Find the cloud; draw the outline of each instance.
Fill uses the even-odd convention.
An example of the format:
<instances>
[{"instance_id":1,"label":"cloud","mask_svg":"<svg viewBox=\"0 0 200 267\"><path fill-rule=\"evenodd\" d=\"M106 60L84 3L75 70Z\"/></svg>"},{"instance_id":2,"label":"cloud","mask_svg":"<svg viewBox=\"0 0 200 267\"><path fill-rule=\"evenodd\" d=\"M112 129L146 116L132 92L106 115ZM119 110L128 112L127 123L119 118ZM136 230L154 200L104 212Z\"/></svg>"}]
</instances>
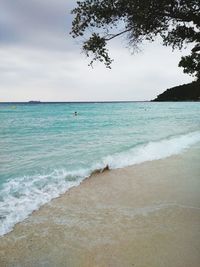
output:
<instances>
[{"instance_id":1,"label":"cloud","mask_svg":"<svg viewBox=\"0 0 200 267\"><path fill-rule=\"evenodd\" d=\"M125 42L120 39L115 40L110 43L110 49L111 55L115 60L111 70L106 69L103 65L97 64L93 70L87 66L88 61L80 52L80 43L72 39L69 34L72 18L69 11L74 7L75 1L63 0L1 0L0 29L0 101L26 101L31 100L54 101L75 101L132 100L148 100L153 98L167 88L173 86L191 81L191 78L183 74L181 69L177 67L179 61L182 53L177 51L173 53L170 48L163 47L159 44L159 40L155 43L144 46L144 51L135 55L131 55L130 51L125 48Z\"/></svg>"},{"instance_id":2,"label":"cloud","mask_svg":"<svg viewBox=\"0 0 200 267\"><path fill-rule=\"evenodd\" d=\"M168 56L169 50L166 54L166 48L154 45L142 53L131 56L127 50L117 48L112 49L112 54L116 59L111 70L106 69L103 65L97 64L94 69L87 67L87 60L82 56L75 52L51 51L34 50L18 48L8 48L0 53L1 60L0 65L1 75L0 79L1 89L1 98L7 101L27 101L31 99L38 99L44 101L87 101L124 100L149 100L153 98L161 91L174 85L174 80L178 84L189 81L188 76L185 76L177 66L178 61L178 57ZM158 54L155 61L155 53Z\"/></svg>"},{"instance_id":3,"label":"cloud","mask_svg":"<svg viewBox=\"0 0 200 267\"><path fill-rule=\"evenodd\" d=\"M1 0L0 32L1 40L2 44L7 44L24 45L37 47L41 48L52 49L58 49L67 48L67 44L72 43L70 36L68 34L70 30L71 24L71 19L70 10L72 9L74 1L58 0L45 0L41 1L37 0L11 0L9 1L5 0Z\"/></svg>"}]
</instances>

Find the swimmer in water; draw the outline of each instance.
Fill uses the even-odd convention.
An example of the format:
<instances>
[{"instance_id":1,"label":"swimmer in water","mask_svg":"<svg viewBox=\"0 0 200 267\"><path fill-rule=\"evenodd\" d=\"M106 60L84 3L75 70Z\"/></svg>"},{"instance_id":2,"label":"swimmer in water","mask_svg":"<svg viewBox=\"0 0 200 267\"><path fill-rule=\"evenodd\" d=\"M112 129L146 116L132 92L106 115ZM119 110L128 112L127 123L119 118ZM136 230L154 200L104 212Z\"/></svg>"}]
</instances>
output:
<instances>
[{"instance_id":1,"label":"swimmer in water","mask_svg":"<svg viewBox=\"0 0 200 267\"><path fill-rule=\"evenodd\" d=\"M75 110L74 115L75 116L79 115L78 114Z\"/></svg>"}]
</instances>

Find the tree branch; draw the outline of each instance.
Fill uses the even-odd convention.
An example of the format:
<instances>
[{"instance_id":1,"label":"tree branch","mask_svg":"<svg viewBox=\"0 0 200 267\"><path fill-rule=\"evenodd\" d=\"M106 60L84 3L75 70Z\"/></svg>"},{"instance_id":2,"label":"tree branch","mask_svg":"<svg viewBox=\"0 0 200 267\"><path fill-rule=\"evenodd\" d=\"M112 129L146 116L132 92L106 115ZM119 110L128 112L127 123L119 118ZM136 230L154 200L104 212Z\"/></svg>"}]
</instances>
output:
<instances>
[{"instance_id":1,"label":"tree branch","mask_svg":"<svg viewBox=\"0 0 200 267\"><path fill-rule=\"evenodd\" d=\"M110 36L112 37L106 38L105 37L105 41L109 41L123 34L132 30L134 28L130 28L128 29L127 29L117 34L112 34L114 35L110 34L106 36L112 35Z\"/></svg>"}]
</instances>

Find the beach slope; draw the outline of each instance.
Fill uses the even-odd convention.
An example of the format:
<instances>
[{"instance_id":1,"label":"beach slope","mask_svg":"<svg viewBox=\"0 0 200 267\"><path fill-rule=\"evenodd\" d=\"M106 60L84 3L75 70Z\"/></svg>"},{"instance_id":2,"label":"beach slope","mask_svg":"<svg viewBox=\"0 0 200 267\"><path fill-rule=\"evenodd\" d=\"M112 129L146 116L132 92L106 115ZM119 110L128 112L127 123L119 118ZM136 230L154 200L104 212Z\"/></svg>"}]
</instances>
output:
<instances>
[{"instance_id":1,"label":"beach slope","mask_svg":"<svg viewBox=\"0 0 200 267\"><path fill-rule=\"evenodd\" d=\"M148 162L126 168L109 171L94 175L86 180L79 186L70 190L65 194L36 211L25 221L17 225L12 232L0 238L0 267L17 266L37 266L98 267L127 267L200 267L200 261L200 147L196 146L179 155L160 160Z\"/></svg>"}]
</instances>

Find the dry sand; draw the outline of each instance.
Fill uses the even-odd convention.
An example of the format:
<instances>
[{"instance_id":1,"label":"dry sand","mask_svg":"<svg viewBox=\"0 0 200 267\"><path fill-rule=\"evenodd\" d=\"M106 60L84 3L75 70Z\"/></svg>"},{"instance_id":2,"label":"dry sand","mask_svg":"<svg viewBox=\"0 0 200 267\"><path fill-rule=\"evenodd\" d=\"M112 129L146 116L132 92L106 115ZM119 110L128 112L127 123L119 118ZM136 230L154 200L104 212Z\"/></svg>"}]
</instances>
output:
<instances>
[{"instance_id":1,"label":"dry sand","mask_svg":"<svg viewBox=\"0 0 200 267\"><path fill-rule=\"evenodd\" d=\"M200 267L200 153L200 149L196 147L180 155L161 160L149 162L122 169L114 170L94 175L85 181L78 187L74 188L32 214L29 218L15 227L13 231L0 239L0 267L21 266L35 266L100 267L127 267L131 266L138 267Z\"/></svg>"}]
</instances>

